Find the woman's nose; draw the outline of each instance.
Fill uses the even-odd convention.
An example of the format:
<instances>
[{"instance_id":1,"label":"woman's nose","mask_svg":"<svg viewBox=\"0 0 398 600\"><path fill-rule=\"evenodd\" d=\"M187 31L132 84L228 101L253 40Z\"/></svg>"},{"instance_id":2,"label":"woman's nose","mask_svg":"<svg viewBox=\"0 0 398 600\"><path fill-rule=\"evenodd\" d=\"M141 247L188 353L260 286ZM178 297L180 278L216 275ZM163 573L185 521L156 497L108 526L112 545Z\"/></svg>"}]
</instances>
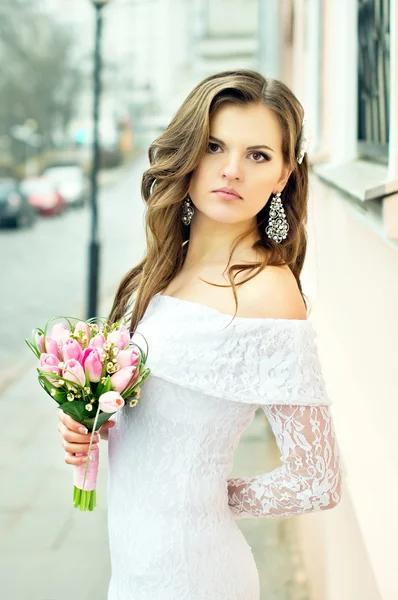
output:
<instances>
[{"instance_id":1,"label":"woman's nose","mask_svg":"<svg viewBox=\"0 0 398 600\"><path fill-rule=\"evenodd\" d=\"M241 171L241 167L239 163L238 159L234 159L230 158L225 164L222 169L222 176L223 176L230 179L240 179L242 175Z\"/></svg>"}]
</instances>

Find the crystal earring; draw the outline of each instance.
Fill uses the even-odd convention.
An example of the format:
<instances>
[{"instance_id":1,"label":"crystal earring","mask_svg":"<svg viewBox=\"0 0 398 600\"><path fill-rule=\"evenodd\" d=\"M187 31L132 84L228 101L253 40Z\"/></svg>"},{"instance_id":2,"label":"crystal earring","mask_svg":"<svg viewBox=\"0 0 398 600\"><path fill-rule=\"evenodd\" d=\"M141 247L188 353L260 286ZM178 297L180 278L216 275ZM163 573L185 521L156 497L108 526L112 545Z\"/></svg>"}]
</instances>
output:
<instances>
[{"instance_id":1,"label":"crystal earring","mask_svg":"<svg viewBox=\"0 0 398 600\"><path fill-rule=\"evenodd\" d=\"M183 202L182 215L182 221L186 226L190 225L194 212L193 204L189 195L188 195L184 198Z\"/></svg>"},{"instance_id":2,"label":"crystal earring","mask_svg":"<svg viewBox=\"0 0 398 600\"><path fill-rule=\"evenodd\" d=\"M269 215L269 223L265 230L268 237L277 243L279 243L286 238L289 230L289 225L287 221L284 209L280 197L282 192L279 192L272 198Z\"/></svg>"}]
</instances>

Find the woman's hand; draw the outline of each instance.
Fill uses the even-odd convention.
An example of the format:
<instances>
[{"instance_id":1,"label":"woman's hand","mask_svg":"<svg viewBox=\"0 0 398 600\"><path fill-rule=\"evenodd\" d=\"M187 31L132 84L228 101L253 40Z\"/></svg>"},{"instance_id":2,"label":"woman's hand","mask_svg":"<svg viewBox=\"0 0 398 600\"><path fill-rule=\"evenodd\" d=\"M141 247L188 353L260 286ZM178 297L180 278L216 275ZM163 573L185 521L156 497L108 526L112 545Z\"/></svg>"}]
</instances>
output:
<instances>
[{"instance_id":1,"label":"woman's hand","mask_svg":"<svg viewBox=\"0 0 398 600\"><path fill-rule=\"evenodd\" d=\"M60 410L58 413L59 423L57 428L63 438L62 443L65 450L65 463L73 465L80 465L86 463L91 432L83 433L85 429L82 425ZM110 420L103 424L99 430L94 434L92 449L98 447L100 438L108 440L108 430L115 425L115 422ZM75 456L76 453L82 453L82 456Z\"/></svg>"}]
</instances>

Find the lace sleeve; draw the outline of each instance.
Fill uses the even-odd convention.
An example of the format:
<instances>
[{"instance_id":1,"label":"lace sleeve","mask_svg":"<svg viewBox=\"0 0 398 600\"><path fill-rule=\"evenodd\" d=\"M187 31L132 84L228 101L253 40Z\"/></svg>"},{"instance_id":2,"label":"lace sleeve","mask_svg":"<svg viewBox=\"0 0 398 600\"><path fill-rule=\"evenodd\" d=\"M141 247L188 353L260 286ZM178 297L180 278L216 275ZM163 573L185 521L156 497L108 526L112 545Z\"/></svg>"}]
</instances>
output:
<instances>
[{"instance_id":1,"label":"lace sleeve","mask_svg":"<svg viewBox=\"0 0 398 600\"><path fill-rule=\"evenodd\" d=\"M312 406L271 405L262 407L267 417L276 439L281 454L282 466L266 474L249 478L228 478L228 501L235 518L284 517L333 508L340 501L342 490L342 483L339 453L329 406L324 405Z\"/></svg>"}]
</instances>

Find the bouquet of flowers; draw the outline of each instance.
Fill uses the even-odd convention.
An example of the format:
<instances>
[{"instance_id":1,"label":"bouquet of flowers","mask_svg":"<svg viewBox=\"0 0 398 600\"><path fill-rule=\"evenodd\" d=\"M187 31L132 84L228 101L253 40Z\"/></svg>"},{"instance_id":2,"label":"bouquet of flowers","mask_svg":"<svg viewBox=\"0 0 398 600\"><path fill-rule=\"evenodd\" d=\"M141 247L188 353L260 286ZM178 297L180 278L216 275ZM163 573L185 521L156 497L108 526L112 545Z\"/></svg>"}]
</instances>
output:
<instances>
[{"instance_id":1,"label":"bouquet of flowers","mask_svg":"<svg viewBox=\"0 0 398 600\"><path fill-rule=\"evenodd\" d=\"M85 465L74 465L74 489L73 498L74 506L84 511L94 509L96 505L96 486L99 464L99 450L91 449L95 432L129 401L130 407L136 406L140 395L140 387L149 374L151 369L145 368L148 352L148 345L146 353L136 344L130 344L130 334L124 320L111 324L105 319L91 319L85 322L71 317L55 317L48 320L44 329L37 328L33 332L32 341L25 340L32 351L39 360L38 379L41 386L58 404L60 409L91 431L87 460ZM53 324L50 335L48 335L50 323L61 319L65 322Z\"/></svg>"}]
</instances>

